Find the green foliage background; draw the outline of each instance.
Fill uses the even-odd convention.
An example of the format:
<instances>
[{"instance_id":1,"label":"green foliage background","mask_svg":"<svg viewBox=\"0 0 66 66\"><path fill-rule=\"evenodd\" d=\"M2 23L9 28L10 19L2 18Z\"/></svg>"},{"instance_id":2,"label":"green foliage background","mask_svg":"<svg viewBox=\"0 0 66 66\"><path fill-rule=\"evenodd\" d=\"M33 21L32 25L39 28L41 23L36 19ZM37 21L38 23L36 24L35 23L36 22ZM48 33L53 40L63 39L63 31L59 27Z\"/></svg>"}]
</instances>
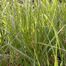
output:
<instances>
[{"instance_id":1,"label":"green foliage background","mask_svg":"<svg viewBox=\"0 0 66 66\"><path fill-rule=\"evenodd\" d=\"M60 66L58 65L63 66L65 66L66 64L66 58L65 60L66 52L66 1L64 0L61 1L63 2L58 2L61 0L51 0L53 1L47 0L34 0L34 3L29 0L24 0L23 4L21 0L17 1L19 0L0 0L0 51L1 56L0 62L1 60L0 64L3 65L8 66L8 63L11 66L18 66L20 64L22 66ZM58 58L60 57L61 59Z\"/></svg>"}]
</instances>

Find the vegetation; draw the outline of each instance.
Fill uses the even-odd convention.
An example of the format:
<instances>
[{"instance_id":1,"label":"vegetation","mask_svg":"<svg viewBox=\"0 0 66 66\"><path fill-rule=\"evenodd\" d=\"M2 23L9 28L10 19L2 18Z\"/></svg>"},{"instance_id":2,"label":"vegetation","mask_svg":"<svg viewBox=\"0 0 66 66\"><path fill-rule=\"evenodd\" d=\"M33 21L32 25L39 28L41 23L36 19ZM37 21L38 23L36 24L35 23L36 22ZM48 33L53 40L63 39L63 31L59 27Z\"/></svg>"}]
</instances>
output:
<instances>
[{"instance_id":1,"label":"vegetation","mask_svg":"<svg viewBox=\"0 0 66 66\"><path fill-rule=\"evenodd\" d=\"M61 0L63 1L59 0L34 0L34 2L31 2L31 0L24 0L24 2L23 2L20 0L0 0L0 66L66 66L66 58L65 60L66 54L66 0Z\"/></svg>"}]
</instances>

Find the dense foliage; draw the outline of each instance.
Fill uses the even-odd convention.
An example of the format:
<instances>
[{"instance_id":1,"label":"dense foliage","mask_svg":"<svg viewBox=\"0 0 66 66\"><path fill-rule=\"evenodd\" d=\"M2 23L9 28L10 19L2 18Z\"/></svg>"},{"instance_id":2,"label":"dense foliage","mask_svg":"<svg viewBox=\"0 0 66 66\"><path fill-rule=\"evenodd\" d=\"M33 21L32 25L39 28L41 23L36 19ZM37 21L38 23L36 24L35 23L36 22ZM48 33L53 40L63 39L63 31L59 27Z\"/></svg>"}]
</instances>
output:
<instances>
[{"instance_id":1,"label":"dense foliage","mask_svg":"<svg viewBox=\"0 0 66 66\"><path fill-rule=\"evenodd\" d=\"M27 0L23 0L25 1L19 0L0 0L0 66L65 66L66 64L66 57L65 59L66 55L66 0L33 0L35 1Z\"/></svg>"}]
</instances>

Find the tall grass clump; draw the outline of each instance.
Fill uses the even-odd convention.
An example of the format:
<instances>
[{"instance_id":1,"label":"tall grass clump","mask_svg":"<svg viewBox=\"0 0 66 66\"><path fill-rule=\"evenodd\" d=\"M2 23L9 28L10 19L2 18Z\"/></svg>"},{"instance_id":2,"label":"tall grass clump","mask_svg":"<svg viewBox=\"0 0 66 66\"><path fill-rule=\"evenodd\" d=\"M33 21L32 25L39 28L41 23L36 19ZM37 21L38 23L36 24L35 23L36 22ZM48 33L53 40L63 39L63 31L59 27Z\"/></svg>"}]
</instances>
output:
<instances>
[{"instance_id":1,"label":"tall grass clump","mask_svg":"<svg viewBox=\"0 0 66 66\"><path fill-rule=\"evenodd\" d=\"M65 66L66 64L66 58L65 60L66 54L66 0L36 0L32 1L34 0L22 0L24 1L20 0L0 0L0 65L3 66Z\"/></svg>"}]
</instances>

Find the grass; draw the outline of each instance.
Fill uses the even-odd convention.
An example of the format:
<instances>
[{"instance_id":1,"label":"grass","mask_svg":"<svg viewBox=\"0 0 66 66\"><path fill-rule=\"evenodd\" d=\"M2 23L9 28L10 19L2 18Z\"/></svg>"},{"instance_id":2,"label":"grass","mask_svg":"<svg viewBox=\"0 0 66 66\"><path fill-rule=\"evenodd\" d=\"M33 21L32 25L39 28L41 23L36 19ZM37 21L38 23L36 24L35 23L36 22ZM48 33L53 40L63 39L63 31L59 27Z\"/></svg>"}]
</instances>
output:
<instances>
[{"instance_id":1,"label":"grass","mask_svg":"<svg viewBox=\"0 0 66 66\"><path fill-rule=\"evenodd\" d=\"M64 0L61 2L58 1L60 0L51 0L53 1L47 0L35 0L34 3L28 1L31 1L29 0L24 0L24 2L23 4L21 0L1 0L0 3L0 59L1 57L0 62L0 66L64 66L66 65L66 61L65 57L66 53L66 46L65 48L66 44L66 0Z\"/></svg>"}]
</instances>

